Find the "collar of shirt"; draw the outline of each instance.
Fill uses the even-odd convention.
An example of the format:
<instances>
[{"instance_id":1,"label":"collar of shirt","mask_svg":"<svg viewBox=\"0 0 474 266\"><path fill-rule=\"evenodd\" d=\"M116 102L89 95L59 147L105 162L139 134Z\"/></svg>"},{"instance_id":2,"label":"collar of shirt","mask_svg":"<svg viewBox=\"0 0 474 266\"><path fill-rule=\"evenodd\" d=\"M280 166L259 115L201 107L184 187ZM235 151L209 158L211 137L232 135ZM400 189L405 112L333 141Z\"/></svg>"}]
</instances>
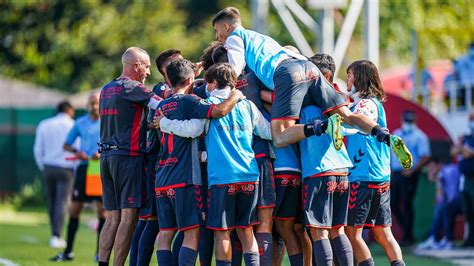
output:
<instances>
[{"instance_id":1,"label":"collar of shirt","mask_svg":"<svg viewBox=\"0 0 474 266\"><path fill-rule=\"evenodd\" d=\"M221 89L217 89L217 88L212 91L211 90L210 96L213 97L224 99L228 99L230 97L231 89L229 86L225 86L227 87Z\"/></svg>"},{"instance_id":2,"label":"collar of shirt","mask_svg":"<svg viewBox=\"0 0 474 266\"><path fill-rule=\"evenodd\" d=\"M352 94L350 98L352 99L352 101L350 105L351 108L357 105L357 104L363 99L359 97L359 92L355 92L357 93Z\"/></svg>"}]
</instances>

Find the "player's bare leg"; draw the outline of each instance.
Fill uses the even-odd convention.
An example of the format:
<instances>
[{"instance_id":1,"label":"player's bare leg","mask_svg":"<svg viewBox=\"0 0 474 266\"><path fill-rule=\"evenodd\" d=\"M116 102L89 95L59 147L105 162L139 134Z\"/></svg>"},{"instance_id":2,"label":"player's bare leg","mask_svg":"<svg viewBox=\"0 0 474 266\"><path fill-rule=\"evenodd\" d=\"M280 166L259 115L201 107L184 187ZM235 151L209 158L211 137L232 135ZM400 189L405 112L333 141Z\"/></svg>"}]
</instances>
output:
<instances>
[{"instance_id":1,"label":"player's bare leg","mask_svg":"<svg viewBox=\"0 0 474 266\"><path fill-rule=\"evenodd\" d=\"M371 253L367 245L362 237L362 234L363 228L358 228L351 226L346 226L345 230L350 241L351 242L355 258L357 263L371 259L372 257Z\"/></svg>"},{"instance_id":2,"label":"player's bare leg","mask_svg":"<svg viewBox=\"0 0 474 266\"><path fill-rule=\"evenodd\" d=\"M388 258L390 262L397 261L401 261L403 260L402 256L402 252L398 243L394 237L391 230L391 227L374 227L372 230L374 234L375 240L383 247Z\"/></svg>"},{"instance_id":3,"label":"player's bare leg","mask_svg":"<svg viewBox=\"0 0 474 266\"><path fill-rule=\"evenodd\" d=\"M304 266L311 266L312 264L312 245L311 240L307 232L303 227L302 224L295 224L295 230L298 237L300 241L302 248L303 256L303 260Z\"/></svg>"},{"instance_id":4,"label":"player's bare leg","mask_svg":"<svg viewBox=\"0 0 474 266\"><path fill-rule=\"evenodd\" d=\"M311 237L313 240L313 253L315 259L316 265L327 265L329 262L332 266L333 258L333 254L331 245L329 239L329 230L324 228L319 228L311 227L310 230Z\"/></svg>"},{"instance_id":5,"label":"player's bare leg","mask_svg":"<svg viewBox=\"0 0 474 266\"><path fill-rule=\"evenodd\" d=\"M104 262L108 262L110 258L111 253L118 227L120 223L120 210L116 210L112 211L106 211L106 221L102 230L100 234L99 249L99 261Z\"/></svg>"},{"instance_id":6,"label":"player's bare leg","mask_svg":"<svg viewBox=\"0 0 474 266\"><path fill-rule=\"evenodd\" d=\"M225 261L231 261L232 259L232 251L230 233L231 235L231 230L216 230L215 232L214 230L215 242L215 254L216 260Z\"/></svg>"},{"instance_id":7,"label":"player's bare leg","mask_svg":"<svg viewBox=\"0 0 474 266\"><path fill-rule=\"evenodd\" d=\"M291 220L276 220L275 222L276 228L278 232L282 237L284 240L288 255L291 256L302 252L302 248L300 242L296 233L294 229L295 224L293 219L289 219Z\"/></svg>"},{"instance_id":8,"label":"player's bare leg","mask_svg":"<svg viewBox=\"0 0 474 266\"><path fill-rule=\"evenodd\" d=\"M116 234L114 244L114 265L124 265L129 252L131 241L132 236L138 219L138 208L126 208L121 210L120 218L120 222Z\"/></svg>"},{"instance_id":9,"label":"player's bare leg","mask_svg":"<svg viewBox=\"0 0 474 266\"><path fill-rule=\"evenodd\" d=\"M236 231L239 238L241 242L243 251L244 261L246 265L251 265L258 264L259 262L259 254L258 245L254 234L252 225L248 227L244 228L237 228Z\"/></svg>"}]
</instances>

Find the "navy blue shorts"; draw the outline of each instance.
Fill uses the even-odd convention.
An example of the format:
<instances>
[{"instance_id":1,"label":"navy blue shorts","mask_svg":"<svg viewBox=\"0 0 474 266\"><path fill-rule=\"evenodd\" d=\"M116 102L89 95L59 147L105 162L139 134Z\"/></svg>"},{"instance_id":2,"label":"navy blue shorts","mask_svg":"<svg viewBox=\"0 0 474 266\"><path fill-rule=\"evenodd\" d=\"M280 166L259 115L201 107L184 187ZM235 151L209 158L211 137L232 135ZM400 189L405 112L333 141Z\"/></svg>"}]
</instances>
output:
<instances>
[{"instance_id":1,"label":"navy blue shorts","mask_svg":"<svg viewBox=\"0 0 474 266\"><path fill-rule=\"evenodd\" d=\"M344 226L347 224L347 209L349 197L349 185L347 176L322 176L320 177L305 178L303 181L303 194L304 216L305 225L308 227L325 228L329 229Z\"/></svg>"},{"instance_id":2,"label":"navy blue shorts","mask_svg":"<svg viewBox=\"0 0 474 266\"><path fill-rule=\"evenodd\" d=\"M273 218L283 220L294 219L299 220L301 215L301 177L300 173L296 172L289 171L284 173L282 172L275 172L275 176L276 204L273 214Z\"/></svg>"},{"instance_id":3,"label":"navy blue shorts","mask_svg":"<svg viewBox=\"0 0 474 266\"><path fill-rule=\"evenodd\" d=\"M142 203L142 196L143 184L145 176L145 165L144 158L140 156L112 155L100 157L100 168L103 194L102 196L104 209L109 211L114 210L118 210L128 208L140 208Z\"/></svg>"},{"instance_id":4,"label":"navy blue shorts","mask_svg":"<svg viewBox=\"0 0 474 266\"><path fill-rule=\"evenodd\" d=\"M259 208L271 208L275 207L276 199L274 178L273 175L273 166L270 158L268 157L256 158L260 174L259 181L259 190L257 206Z\"/></svg>"},{"instance_id":5,"label":"navy blue shorts","mask_svg":"<svg viewBox=\"0 0 474 266\"><path fill-rule=\"evenodd\" d=\"M160 230L176 230L183 231L199 227L200 223L200 218L199 203L200 186L192 185L175 188L155 188L156 203L158 214L158 218ZM201 198L201 204L204 204Z\"/></svg>"},{"instance_id":6,"label":"navy blue shorts","mask_svg":"<svg viewBox=\"0 0 474 266\"><path fill-rule=\"evenodd\" d=\"M157 157L157 155L147 155L146 160L146 177L142 194L142 206L139 212L139 219L145 219L150 217L157 216L156 205L155 194L154 190L155 184L155 179L156 173L155 169Z\"/></svg>"},{"instance_id":7,"label":"navy blue shorts","mask_svg":"<svg viewBox=\"0 0 474 266\"><path fill-rule=\"evenodd\" d=\"M272 119L276 120L281 119L299 119L299 115L302 107L310 104L318 106L325 112L329 112L342 106L347 105L346 98L342 93L334 88L324 77L316 66L311 62L307 60L292 59L288 59L281 62L276 69L274 75L273 80L275 85L274 92L274 97L272 111Z\"/></svg>"},{"instance_id":8,"label":"navy blue shorts","mask_svg":"<svg viewBox=\"0 0 474 266\"><path fill-rule=\"evenodd\" d=\"M236 183L238 184L216 185L212 186L209 190L208 203L208 211L207 228L214 230L230 230L236 227L241 228L246 228L258 223L256 213L257 207L258 191L259 187L258 183Z\"/></svg>"},{"instance_id":9,"label":"navy blue shorts","mask_svg":"<svg viewBox=\"0 0 474 266\"><path fill-rule=\"evenodd\" d=\"M90 196L86 195L86 181L87 169L88 165L86 164L81 164L76 168L75 173L74 186L73 188L72 201L79 202L81 202L102 201L102 197L100 196Z\"/></svg>"},{"instance_id":10,"label":"navy blue shorts","mask_svg":"<svg viewBox=\"0 0 474 266\"><path fill-rule=\"evenodd\" d=\"M350 182L350 194L348 214L348 225L356 227L386 227L391 226L390 189L390 182L367 182L359 181L359 182Z\"/></svg>"}]
</instances>

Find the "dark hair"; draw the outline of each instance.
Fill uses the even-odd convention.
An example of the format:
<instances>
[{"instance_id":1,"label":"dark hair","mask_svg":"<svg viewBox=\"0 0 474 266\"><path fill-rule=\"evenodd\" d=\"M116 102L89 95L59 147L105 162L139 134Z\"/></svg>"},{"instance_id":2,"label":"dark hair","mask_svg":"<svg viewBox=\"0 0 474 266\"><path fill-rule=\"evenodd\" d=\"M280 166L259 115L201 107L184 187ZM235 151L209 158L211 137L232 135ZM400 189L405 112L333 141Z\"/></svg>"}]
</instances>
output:
<instances>
[{"instance_id":1,"label":"dark hair","mask_svg":"<svg viewBox=\"0 0 474 266\"><path fill-rule=\"evenodd\" d=\"M377 68L371 61L367 60L359 60L355 61L348 66L347 71L351 70L354 76L354 85L359 93L361 98L368 98L375 97L382 102L386 101L386 96L379 75Z\"/></svg>"},{"instance_id":2,"label":"dark hair","mask_svg":"<svg viewBox=\"0 0 474 266\"><path fill-rule=\"evenodd\" d=\"M205 71L214 64L217 63L224 63L228 62L227 51L226 49L221 42L213 42L204 50L204 54L201 57L202 64L203 68Z\"/></svg>"},{"instance_id":3,"label":"dark hair","mask_svg":"<svg viewBox=\"0 0 474 266\"><path fill-rule=\"evenodd\" d=\"M173 49L169 49L162 52L157 56L155 60L158 71L164 76L164 72L163 71L166 67L167 63L169 63L168 60L172 57L176 55L181 55L181 51L179 50Z\"/></svg>"},{"instance_id":4,"label":"dark hair","mask_svg":"<svg viewBox=\"0 0 474 266\"><path fill-rule=\"evenodd\" d=\"M333 82L335 70L336 70L335 62L333 58L330 55L321 53L322 54L316 54L309 58L310 61L316 65L323 74L327 73L327 72L331 73L329 82Z\"/></svg>"},{"instance_id":5,"label":"dark hair","mask_svg":"<svg viewBox=\"0 0 474 266\"><path fill-rule=\"evenodd\" d=\"M166 69L167 75L172 87L175 87L184 85L186 81L187 80L192 77L193 77L194 73L195 64L194 64L188 60L184 59L177 59L179 60L174 60L169 63L166 67Z\"/></svg>"},{"instance_id":6,"label":"dark hair","mask_svg":"<svg viewBox=\"0 0 474 266\"><path fill-rule=\"evenodd\" d=\"M212 65L205 73L204 78L206 82L211 83L214 81L217 81L218 87L218 89L222 89L227 86L228 86L234 89L237 82L237 75L233 68L230 64L226 63L219 63Z\"/></svg>"},{"instance_id":7,"label":"dark hair","mask_svg":"<svg viewBox=\"0 0 474 266\"><path fill-rule=\"evenodd\" d=\"M71 105L69 101L65 100L63 101L62 101L57 105L56 110L57 113L64 113L68 111L69 110L74 109L72 105Z\"/></svg>"},{"instance_id":8,"label":"dark hair","mask_svg":"<svg viewBox=\"0 0 474 266\"><path fill-rule=\"evenodd\" d=\"M240 13L238 9L234 7L226 7L217 13L212 20L212 26L213 26L217 23L222 22L220 21L225 21L231 24L241 23L240 22Z\"/></svg>"}]
</instances>

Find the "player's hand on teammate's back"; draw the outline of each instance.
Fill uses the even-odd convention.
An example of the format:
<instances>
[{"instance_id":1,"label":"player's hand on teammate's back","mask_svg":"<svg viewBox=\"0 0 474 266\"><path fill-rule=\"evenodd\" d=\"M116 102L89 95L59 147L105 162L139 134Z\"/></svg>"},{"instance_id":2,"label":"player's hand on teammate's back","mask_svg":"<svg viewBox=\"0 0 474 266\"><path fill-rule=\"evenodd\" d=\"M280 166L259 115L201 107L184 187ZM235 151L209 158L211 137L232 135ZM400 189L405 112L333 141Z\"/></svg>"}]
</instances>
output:
<instances>
[{"instance_id":1,"label":"player's hand on teammate's back","mask_svg":"<svg viewBox=\"0 0 474 266\"><path fill-rule=\"evenodd\" d=\"M161 119L165 116L164 115L160 108L156 113L154 118L153 119L152 123L154 128L157 129L161 128L160 127L160 123Z\"/></svg>"}]
</instances>

